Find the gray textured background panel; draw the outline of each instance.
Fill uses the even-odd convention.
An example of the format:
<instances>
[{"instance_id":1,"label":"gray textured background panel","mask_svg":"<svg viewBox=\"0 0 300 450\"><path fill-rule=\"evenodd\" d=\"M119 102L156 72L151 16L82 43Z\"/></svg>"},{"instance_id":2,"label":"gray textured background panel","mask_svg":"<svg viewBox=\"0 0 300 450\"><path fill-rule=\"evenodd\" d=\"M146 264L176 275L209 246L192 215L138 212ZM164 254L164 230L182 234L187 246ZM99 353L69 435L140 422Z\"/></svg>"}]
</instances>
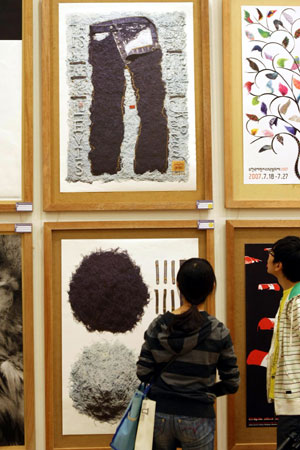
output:
<instances>
[{"instance_id":1,"label":"gray textured background panel","mask_svg":"<svg viewBox=\"0 0 300 450\"><path fill-rule=\"evenodd\" d=\"M189 160L189 151L188 147L189 133L187 96L188 78L188 71L186 53L185 13L179 12L148 14L139 11L127 13L122 11L118 13L87 15L70 14L67 18L67 72L69 92L69 114L68 171L67 182L74 182L78 181L89 183L99 180L103 182L130 180L150 180L162 182L167 181L185 182L188 178ZM99 176L93 176L90 169L89 152L90 108L93 91L91 80L92 66L88 63L89 25L110 19L130 16L144 16L150 19L156 26L160 45L163 53L162 68L162 75L166 88L165 109L168 117L169 139L169 146L168 171L163 174L156 170L140 175L134 174L133 165L135 147L140 120L136 109L129 109L129 105L136 105L136 100L129 71L125 68L126 88L124 103L124 137L121 149L121 170L115 175L104 174ZM185 161L185 172L172 173L172 161ZM181 51L181 53L172 53L172 51Z\"/></svg>"}]
</instances>

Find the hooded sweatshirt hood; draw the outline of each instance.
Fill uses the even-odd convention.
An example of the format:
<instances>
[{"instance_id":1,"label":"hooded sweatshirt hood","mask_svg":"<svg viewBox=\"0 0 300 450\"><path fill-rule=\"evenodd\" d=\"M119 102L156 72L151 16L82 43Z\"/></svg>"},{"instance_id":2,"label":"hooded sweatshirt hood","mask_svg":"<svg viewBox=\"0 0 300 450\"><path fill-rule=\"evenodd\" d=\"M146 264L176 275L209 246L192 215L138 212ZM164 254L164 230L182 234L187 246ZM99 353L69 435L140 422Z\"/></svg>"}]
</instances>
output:
<instances>
[{"instance_id":1,"label":"hooded sweatshirt hood","mask_svg":"<svg viewBox=\"0 0 300 450\"><path fill-rule=\"evenodd\" d=\"M210 335L213 329L217 327L217 321L209 320L207 312L202 311L201 314L203 319L203 323L195 329L189 332L183 331L179 329L173 329L169 327L174 319L174 314L168 312L163 316L158 316L157 323L158 326L157 331L157 338L161 346L171 354L169 355L183 355L191 351L195 348Z\"/></svg>"}]
</instances>

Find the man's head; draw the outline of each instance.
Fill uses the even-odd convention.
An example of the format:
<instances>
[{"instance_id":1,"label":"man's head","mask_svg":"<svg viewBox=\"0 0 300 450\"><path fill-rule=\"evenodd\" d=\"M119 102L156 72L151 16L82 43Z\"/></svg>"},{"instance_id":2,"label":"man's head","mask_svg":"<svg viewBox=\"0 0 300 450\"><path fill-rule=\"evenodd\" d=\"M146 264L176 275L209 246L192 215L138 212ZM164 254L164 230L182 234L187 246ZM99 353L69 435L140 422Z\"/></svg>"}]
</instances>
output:
<instances>
[{"instance_id":1,"label":"man's head","mask_svg":"<svg viewBox=\"0 0 300 450\"><path fill-rule=\"evenodd\" d=\"M185 261L180 268L177 275L177 284L181 293L188 302L195 305L198 305L204 302L208 295L212 292L216 282L215 274L211 265L207 260L200 258L192 258Z\"/></svg>"},{"instance_id":2,"label":"man's head","mask_svg":"<svg viewBox=\"0 0 300 450\"><path fill-rule=\"evenodd\" d=\"M277 277L279 273L282 273L284 277L288 280L292 282L296 282L300 281L300 238L296 236L287 236L273 243L272 249L269 252L269 256L267 266L267 271L273 275Z\"/></svg>"}]
</instances>

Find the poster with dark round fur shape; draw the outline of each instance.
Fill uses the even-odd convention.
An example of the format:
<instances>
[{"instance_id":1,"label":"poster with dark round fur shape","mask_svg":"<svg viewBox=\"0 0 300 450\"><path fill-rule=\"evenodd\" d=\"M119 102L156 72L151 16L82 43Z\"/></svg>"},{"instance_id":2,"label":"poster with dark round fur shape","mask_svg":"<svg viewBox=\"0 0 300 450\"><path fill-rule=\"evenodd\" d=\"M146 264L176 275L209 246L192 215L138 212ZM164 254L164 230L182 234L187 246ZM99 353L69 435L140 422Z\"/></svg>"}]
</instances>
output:
<instances>
[{"instance_id":1,"label":"poster with dark round fur shape","mask_svg":"<svg viewBox=\"0 0 300 450\"><path fill-rule=\"evenodd\" d=\"M84 257L80 265L72 276L69 291L69 300L74 316L76 320L83 323L89 331L108 331L114 333L123 333L127 331L132 330L141 319L145 307L149 301L149 293L141 275L140 269L131 259L126 251L120 251L116 248L109 251L96 251Z\"/></svg>"},{"instance_id":2,"label":"poster with dark round fur shape","mask_svg":"<svg viewBox=\"0 0 300 450\"><path fill-rule=\"evenodd\" d=\"M143 340L145 330L156 316L168 310L172 311L180 306L181 301L176 288L176 275L182 260L199 254L199 238L121 238L113 237L99 239L91 238L63 239L61 245L61 318L62 354L61 358L62 376L62 436L87 435L110 435L114 433L120 417L139 383L136 377L136 364Z\"/></svg>"},{"instance_id":3,"label":"poster with dark round fur shape","mask_svg":"<svg viewBox=\"0 0 300 450\"><path fill-rule=\"evenodd\" d=\"M81 413L101 422L115 423L120 419L126 408L139 382L136 376L136 358L133 352L124 345L118 342L111 344L107 342L97 342L89 346L84 348L82 353L74 363L70 375L70 396L73 402L73 406Z\"/></svg>"}]
</instances>

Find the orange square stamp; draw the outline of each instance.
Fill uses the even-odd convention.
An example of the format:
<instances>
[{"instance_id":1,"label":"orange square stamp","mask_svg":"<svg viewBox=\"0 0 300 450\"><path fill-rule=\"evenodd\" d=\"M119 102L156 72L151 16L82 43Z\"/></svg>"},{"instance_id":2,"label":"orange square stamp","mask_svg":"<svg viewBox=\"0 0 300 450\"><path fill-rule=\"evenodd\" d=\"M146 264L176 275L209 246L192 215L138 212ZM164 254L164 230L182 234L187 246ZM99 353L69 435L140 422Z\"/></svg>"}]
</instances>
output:
<instances>
[{"instance_id":1,"label":"orange square stamp","mask_svg":"<svg viewBox=\"0 0 300 450\"><path fill-rule=\"evenodd\" d=\"M172 172L184 172L185 170L185 161L183 160L178 160L176 161L172 161Z\"/></svg>"}]
</instances>

